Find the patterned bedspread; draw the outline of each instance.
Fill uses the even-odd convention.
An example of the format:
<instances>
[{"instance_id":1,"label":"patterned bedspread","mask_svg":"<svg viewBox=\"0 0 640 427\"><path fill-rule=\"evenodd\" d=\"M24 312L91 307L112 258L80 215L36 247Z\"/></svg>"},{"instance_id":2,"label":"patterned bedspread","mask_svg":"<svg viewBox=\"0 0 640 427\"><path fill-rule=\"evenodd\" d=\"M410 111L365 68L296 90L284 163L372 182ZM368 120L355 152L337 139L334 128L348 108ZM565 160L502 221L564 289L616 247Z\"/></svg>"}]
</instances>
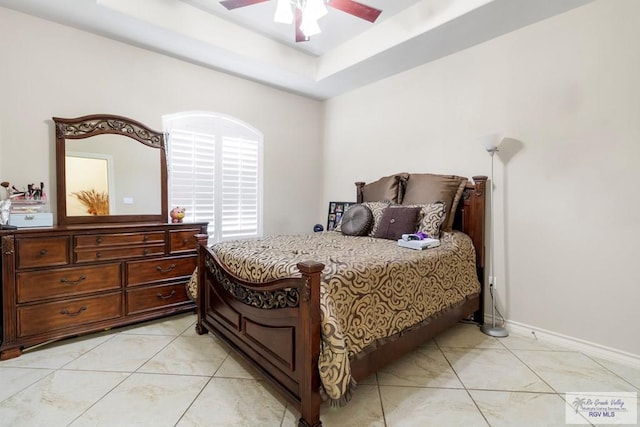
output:
<instances>
[{"instance_id":1,"label":"patterned bedspread","mask_svg":"<svg viewBox=\"0 0 640 427\"><path fill-rule=\"evenodd\" d=\"M224 265L238 276L248 281L257 282L300 275L296 267L297 262L312 260L326 265L322 273L321 300L322 341L319 370L325 396L337 403L346 402L354 383L351 377L349 361L374 349L380 340L388 339L445 309L459 304L480 290L475 268L475 252L470 238L461 232L444 233L439 247L423 251L401 248L393 241L368 237L347 236L332 231L305 235L274 236L257 240L226 242L213 245L213 249Z\"/></svg>"}]
</instances>

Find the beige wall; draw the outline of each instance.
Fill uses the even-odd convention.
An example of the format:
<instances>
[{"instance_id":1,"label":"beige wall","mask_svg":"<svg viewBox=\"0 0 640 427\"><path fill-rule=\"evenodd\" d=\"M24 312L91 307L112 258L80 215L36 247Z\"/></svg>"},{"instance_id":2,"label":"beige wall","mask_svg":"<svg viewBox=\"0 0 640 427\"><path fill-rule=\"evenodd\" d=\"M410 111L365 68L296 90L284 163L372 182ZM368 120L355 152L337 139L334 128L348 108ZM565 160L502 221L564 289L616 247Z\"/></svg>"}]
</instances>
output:
<instances>
[{"instance_id":1,"label":"beige wall","mask_svg":"<svg viewBox=\"0 0 640 427\"><path fill-rule=\"evenodd\" d=\"M55 149L52 116L71 117L97 113L109 113L128 116L156 129L162 129L161 115L187 110L202 110L226 113L252 125L264 133L265 195L265 234L310 231L320 209L321 173L322 103L252 82L190 64L84 32L5 9L0 9L0 181L8 180L20 186L43 180L55 210Z\"/></svg>"},{"instance_id":2,"label":"beige wall","mask_svg":"<svg viewBox=\"0 0 640 427\"><path fill-rule=\"evenodd\" d=\"M635 0L602 0L339 97L327 101L325 133L325 200L351 200L356 180L372 181L383 175L401 171L451 173L466 175L490 174L490 159L477 137L497 131L513 139L505 142L496 161L495 194L497 288L507 317L512 321L640 355L640 323L636 322L640 297L640 264L638 242L640 235L640 202L633 187L640 179L640 3Z\"/></svg>"}]
</instances>

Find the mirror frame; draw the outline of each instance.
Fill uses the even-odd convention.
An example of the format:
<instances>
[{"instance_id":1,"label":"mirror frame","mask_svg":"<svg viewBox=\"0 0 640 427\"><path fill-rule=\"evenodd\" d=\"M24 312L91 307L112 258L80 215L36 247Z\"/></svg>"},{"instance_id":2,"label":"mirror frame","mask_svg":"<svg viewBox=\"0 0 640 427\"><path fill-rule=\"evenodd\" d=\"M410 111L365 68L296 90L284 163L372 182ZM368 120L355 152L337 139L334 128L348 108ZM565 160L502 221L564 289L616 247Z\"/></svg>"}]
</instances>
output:
<instances>
[{"instance_id":1,"label":"mirror frame","mask_svg":"<svg viewBox=\"0 0 640 427\"><path fill-rule=\"evenodd\" d=\"M77 224L157 222L166 223L168 219L166 145L163 133L153 130L137 121L122 116L107 114L96 114L73 118L52 118L55 124L56 140L57 219L59 225ZM153 214L82 216L67 216L66 195L66 139L82 139L103 134L112 134L125 136L154 149L160 149L160 176L161 214Z\"/></svg>"}]
</instances>

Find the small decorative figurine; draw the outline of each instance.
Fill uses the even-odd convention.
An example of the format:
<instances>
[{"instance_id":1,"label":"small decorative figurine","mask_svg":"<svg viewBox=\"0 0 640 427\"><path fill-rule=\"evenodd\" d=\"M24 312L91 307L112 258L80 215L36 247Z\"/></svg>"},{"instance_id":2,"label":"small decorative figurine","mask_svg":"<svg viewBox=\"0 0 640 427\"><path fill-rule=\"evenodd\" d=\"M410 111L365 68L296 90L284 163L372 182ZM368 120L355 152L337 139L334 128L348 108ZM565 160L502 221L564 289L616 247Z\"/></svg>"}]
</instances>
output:
<instances>
[{"instance_id":1,"label":"small decorative figurine","mask_svg":"<svg viewBox=\"0 0 640 427\"><path fill-rule=\"evenodd\" d=\"M185 208L178 207L174 207L170 212L171 222L174 223L182 223L185 216Z\"/></svg>"}]
</instances>

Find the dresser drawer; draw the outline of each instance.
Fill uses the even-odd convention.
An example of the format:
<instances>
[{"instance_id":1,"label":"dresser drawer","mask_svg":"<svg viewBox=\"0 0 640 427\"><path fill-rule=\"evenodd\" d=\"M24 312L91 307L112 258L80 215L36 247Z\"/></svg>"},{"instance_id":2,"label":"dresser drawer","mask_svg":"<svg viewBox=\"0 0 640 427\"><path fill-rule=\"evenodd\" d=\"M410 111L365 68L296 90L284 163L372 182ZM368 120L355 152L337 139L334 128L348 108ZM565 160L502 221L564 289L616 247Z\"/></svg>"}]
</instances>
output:
<instances>
[{"instance_id":1,"label":"dresser drawer","mask_svg":"<svg viewBox=\"0 0 640 427\"><path fill-rule=\"evenodd\" d=\"M165 240L165 233L161 231L159 232L136 233L95 234L75 236L75 246L76 250L80 249L97 248L101 248L111 246L151 245L164 244Z\"/></svg>"},{"instance_id":2,"label":"dresser drawer","mask_svg":"<svg viewBox=\"0 0 640 427\"><path fill-rule=\"evenodd\" d=\"M197 257L195 256L187 256L167 258L163 258L140 261L129 261L126 268L128 280L128 286L132 286L168 280L174 280L178 278L186 278L190 277L196 267Z\"/></svg>"},{"instance_id":3,"label":"dresser drawer","mask_svg":"<svg viewBox=\"0 0 640 427\"><path fill-rule=\"evenodd\" d=\"M70 239L66 236L61 237L29 238L20 238L16 239L17 265L17 269L24 268L54 266L64 265L69 264L69 249Z\"/></svg>"},{"instance_id":4,"label":"dresser drawer","mask_svg":"<svg viewBox=\"0 0 640 427\"><path fill-rule=\"evenodd\" d=\"M119 317L122 315L122 293L116 293L90 298L78 298L60 302L40 304L24 307L18 307L17 316L18 336L21 337L54 331L60 329L78 326Z\"/></svg>"},{"instance_id":5,"label":"dresser drawer","mask_svg":"<svg viewBox=\"0 0 640 427\"><path fill-rule=\"evenodd\" d=\"M18 303L22 303L57 297L80 295L92 292L121 289L121 264L106 264L100 266L65 268L42 271L19 272L16 276L17 294Z\"/></svg>"},{"instance_id":6,"label":"dresser drawer","mask_svg":"<svg viewBox=\"0 0 640 427\"><path fill-rule=\"evenodd\" d=\"M108 248L88 250L76 250L76 262L81 263L86 262L90 262L128 258L158 255L164 255L165 251L165 245L163 243L159 245L150 245L138 247L130 247Z\"/></svg>"},{"instance_id":7,"label":"dresser drawer","mask_svg":"<svg viewBox=\"0 0 640 427\"><path fill-rule=\"evenodd\" d=\"M196 250L197 246L197 241L194 236L200 233L200 229L190 229L188 230L179 230L181 231L173 230L170 231L170 253L174 254L177 253L192 252Z\"/></svg>"},{"instance_id":8,"label":"dresser drawer","mask_svg":"<svg viewBox=\"0 0 640 427\"><path fill-rule=\"evenodd\" d=\"M175 305L180 305L188 303L192 303L188 298L185 285L184 283L167 285L147 287L136 289L127 290L127 315Z\"/></svg>"}]
</instances>

